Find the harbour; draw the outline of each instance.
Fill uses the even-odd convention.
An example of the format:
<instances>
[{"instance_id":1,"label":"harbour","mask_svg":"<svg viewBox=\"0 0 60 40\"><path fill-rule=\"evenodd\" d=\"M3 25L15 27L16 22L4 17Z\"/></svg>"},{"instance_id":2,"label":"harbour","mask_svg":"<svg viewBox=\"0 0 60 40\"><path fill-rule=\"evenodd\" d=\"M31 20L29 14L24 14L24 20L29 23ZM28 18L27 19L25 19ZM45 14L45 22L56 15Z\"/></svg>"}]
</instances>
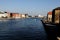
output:
<instances>
[{"instance_id":1,"label":"harbour","mask_svg":"<svg viewBox=\"0 0 60 40\"><path fill-rule=\"evenodd\" d=\"M47 35L43 26L42 21L41 23L40 19L36 18L38 19L34 18L26 18L24 19L11 19L10 21L10 19L6 21L1 20L0 23L0 40L16 40L14 39L21 40L30 40L28 39L35 40L36 39L41 40L47 40ZM44 39L42 39L42 38L43 38Z\"/></svg>"}]
</instances>

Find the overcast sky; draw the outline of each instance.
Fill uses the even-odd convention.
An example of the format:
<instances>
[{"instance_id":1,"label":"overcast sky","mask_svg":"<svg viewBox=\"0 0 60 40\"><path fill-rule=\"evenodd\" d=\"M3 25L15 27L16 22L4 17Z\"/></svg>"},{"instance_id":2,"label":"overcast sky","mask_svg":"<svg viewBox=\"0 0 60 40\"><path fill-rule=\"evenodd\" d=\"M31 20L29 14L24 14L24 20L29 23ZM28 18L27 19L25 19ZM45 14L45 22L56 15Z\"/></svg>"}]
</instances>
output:
<instances>
[{"instance_id":1,"label":"overcast sky","mask_svg":"<svg viewBox=\"0 0 60 40\"><path fill-rule=\"evenodd\" d=\"M47 12L52 11L54 8L59 7L60 7L60 0L0 0L0 10L2 11L15 12L22 13L23 14L28 13L30 15L39 15L39 14L43 15L47 15Z\"/></svg>"}]
</instances>

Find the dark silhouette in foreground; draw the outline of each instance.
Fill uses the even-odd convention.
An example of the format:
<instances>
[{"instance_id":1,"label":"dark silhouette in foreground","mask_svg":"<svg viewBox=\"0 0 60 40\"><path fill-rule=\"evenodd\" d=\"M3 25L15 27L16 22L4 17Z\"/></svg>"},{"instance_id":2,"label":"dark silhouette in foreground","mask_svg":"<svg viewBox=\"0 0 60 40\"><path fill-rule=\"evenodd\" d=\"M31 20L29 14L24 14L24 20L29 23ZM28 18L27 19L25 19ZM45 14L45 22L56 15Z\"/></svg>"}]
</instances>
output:
<instances>
[{"instance_id":1,"label":"dark silhouette in foreground","mask_svg":"<svg viewBox=\"0 0 60 40\"><path fill-rule=\"evenodd\" d=\"M48 40L59 40L57 38L59 34L59 30L60 30L60 28L58 28L58 26L57 25L54 25L49 23L45 23L42 21L43 25L44 25L45 30L48 36ZM59 30L58 30L59 29Z\"/></svg>"}]
</instances>

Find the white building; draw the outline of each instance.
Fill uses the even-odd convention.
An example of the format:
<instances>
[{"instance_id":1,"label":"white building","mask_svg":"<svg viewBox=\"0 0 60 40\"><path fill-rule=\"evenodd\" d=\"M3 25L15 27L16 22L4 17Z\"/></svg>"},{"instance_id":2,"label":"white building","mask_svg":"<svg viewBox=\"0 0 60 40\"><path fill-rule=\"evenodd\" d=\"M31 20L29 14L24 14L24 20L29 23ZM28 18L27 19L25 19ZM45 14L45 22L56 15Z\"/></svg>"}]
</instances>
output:
<instances>
[{"instance_id":1,"label":"white building","mask_svg":"<svg viewBox=\"0 0 60 40\"><path fill-rule=\"evenodd\" d=\"M25 14L22 14L22 18L25 18Z\"/></svg>"},{"instance_id":2,"label":"white building","mask_svg":"<svg viewBox=\"0 0 60 40\"><path fill-rule=\"evenodd\" d=\"M43 18L45 16L39 15L38 16L38 17Z\"/></svg>"},{"instance_id":3,"label":"white building","mask_svg":"<svg viewBox=\"0 0 60 40\"><path fill-rule=\"evenodd\" d=\"M0 12L0 18L3 18L7 17L7 13L4 13Z\"/></svg>"}]
</instances>

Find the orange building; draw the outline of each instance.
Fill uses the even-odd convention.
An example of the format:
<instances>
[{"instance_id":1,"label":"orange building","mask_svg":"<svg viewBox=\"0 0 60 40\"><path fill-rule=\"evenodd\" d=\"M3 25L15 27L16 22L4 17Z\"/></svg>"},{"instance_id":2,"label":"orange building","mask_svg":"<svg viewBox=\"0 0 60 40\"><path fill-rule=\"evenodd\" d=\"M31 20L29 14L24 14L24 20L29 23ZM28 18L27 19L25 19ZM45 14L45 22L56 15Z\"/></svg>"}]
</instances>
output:
<instances>
[{"instance_id":1,"label":"orange building","mask_svg":"<svg viewBox=\"0 0 60 40\"><path fill-rule=\"evenodd\" d=\"M28 18L28 14L25 14L15 13L11 12L13 13L9 12L4 12L6 13L8 18Z\"/></svg>"},{"instance_id":2,"label":"orange building","mask_svg":"<svg viewBox=\"0 0 60 40\"><path fill-rule=\"evenodd\" d=\"M52 22L52 12L48 12L47 17L48 22Z\"/></svg>"},{"instance_id":3,"label":"orange building","mask_svg":"<svg viewBox=\"0 0 60 40\"><path fill-rule=\"evenodd\" d=\"M22 14L16 13L4 12L7 13L7 17L10 18L21 18L22 16Z\"/></svg>"},{"instance_id":4,"label":"orange building","mask_svg":"<svg viewBox=\"0 0 60 40\"><path fill-rule=\"evenodd\" d=\"M22 16L22 14L16 13L10 13L10 17L15 18L21 18Z\"/></svg>"}]
</instances>

